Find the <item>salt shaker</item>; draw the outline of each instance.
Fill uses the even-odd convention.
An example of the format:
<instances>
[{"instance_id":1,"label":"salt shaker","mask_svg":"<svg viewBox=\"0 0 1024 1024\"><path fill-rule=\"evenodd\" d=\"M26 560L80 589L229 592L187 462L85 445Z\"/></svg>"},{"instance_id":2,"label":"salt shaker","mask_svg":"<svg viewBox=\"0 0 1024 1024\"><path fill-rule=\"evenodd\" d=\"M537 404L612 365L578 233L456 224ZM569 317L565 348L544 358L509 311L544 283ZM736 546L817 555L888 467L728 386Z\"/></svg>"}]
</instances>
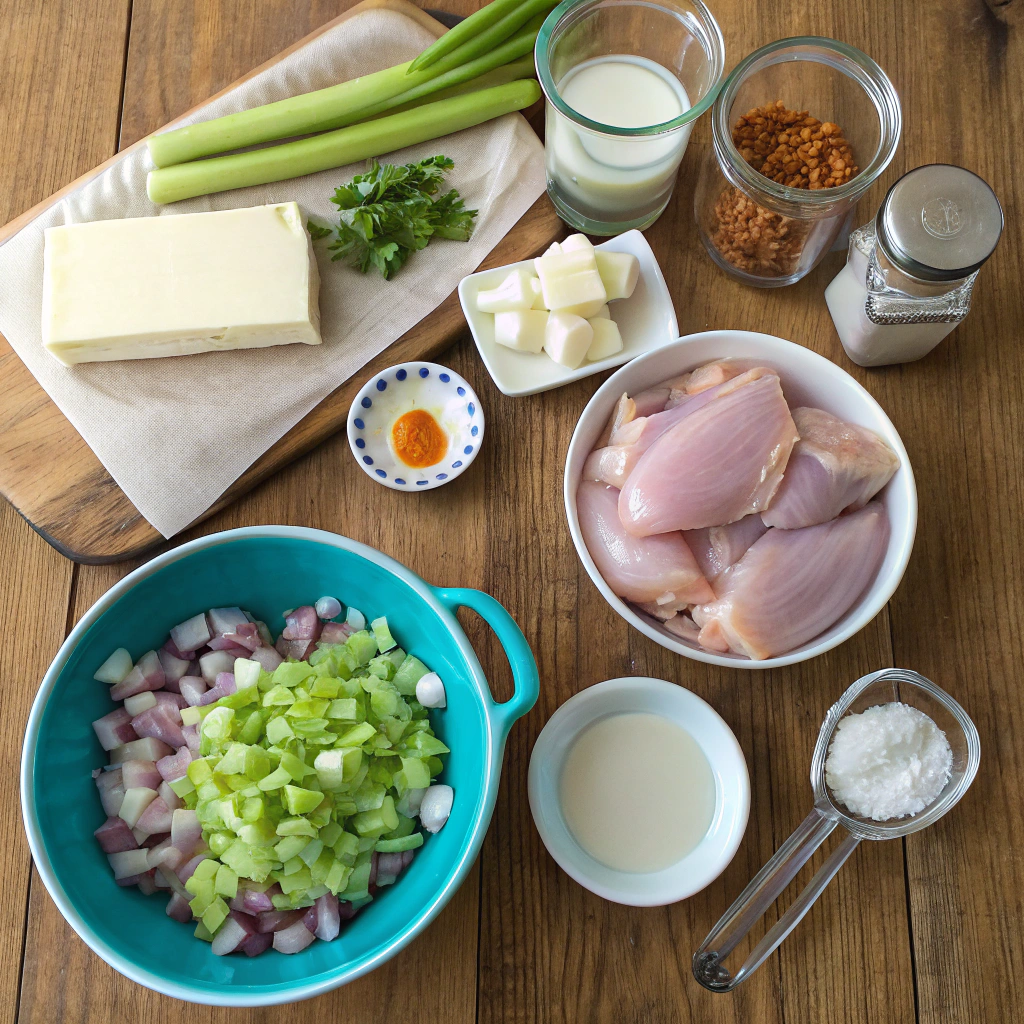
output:
<instances>
[{"instance_id":1,"label":"salt shaker","mask_svg":"<svg viewBox=\"0 0 1024 1024\"><path fill-rule=\"evenodd\" d=\"M844 349L853 361L863 366L877 366L915 361L928 354L969 312L973 286L980 267L992 254L1003 228L1003 212L993 191L981 177L965 169L948 164L931 164L909 171L890 188L873 221L851 233L847 264L825 290L826 301Z\"/></svg>"}]
</instances>

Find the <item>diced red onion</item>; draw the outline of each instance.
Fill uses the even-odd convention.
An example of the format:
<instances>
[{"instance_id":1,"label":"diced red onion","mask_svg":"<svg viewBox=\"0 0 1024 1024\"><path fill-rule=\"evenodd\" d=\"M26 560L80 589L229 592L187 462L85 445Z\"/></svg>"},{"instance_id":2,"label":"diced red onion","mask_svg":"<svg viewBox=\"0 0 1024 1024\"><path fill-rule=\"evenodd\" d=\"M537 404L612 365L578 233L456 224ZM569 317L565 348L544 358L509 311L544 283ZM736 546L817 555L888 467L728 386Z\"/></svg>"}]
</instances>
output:
<instances>
[{"instance_id":1,"label":"diced red onion","mask_svg":"<svg viewBox=\"0 0 1024 1024\"><path fill-rule=\"evenodd\" d=\"M136 883L140 891L145 895L151 895L156 892L157 888L153 874L150 872L141 876Z\"/></svg>"},{"instance_id":2,"label":"diced red onion","mask_svg":"<svg viewBox=\"0 0 1024 1024\"><path fill-rule=\"evenodd\" d=\"M166 689L152 693L157 703L163 703L180 711L183 708L189 706L187 700L178 692L170 692ZM180 714L177 719L180 720Z\"/></svg>"},{"instance_id":3,"label":"diced red onion","mask_svg":"<svg viewBox=\"0 0 1024 1024\"><path fill-rule=\"evenodd\" d=\"M315 938L314 934L307 929L300 919L287 928L274 932L273 945L274 949L285 954L293 954L301 951L313 942Z\"/></svg>"},{"instance_id":4,"label":"diced red onion","mask_svg":"<svg viewBox=\"0 0 1024 1024\"><path fill-rule=\"evenodd\" d=\"M126 711L133 717L145 710L156 705L157 701L153 691L144 691L136 695L125 698L123 706Z\"/></svg>"},{"instance_id":5,"label":"diced red onion","mask_svg":"<svg viewBox=\"0 0 1024 1024\"><path fill-rule=\"evenodd\" d=\"M166 868L169 873L173 873L184 861L181 851L176 848L168 838L150 849L148 855L148 863L151 868Z\"/></svg>"},{"instance_id":6,"label":"diced red onion","mask_svg":"<svg viewBox=\"0 0 1024 1024\"><path fill-rule=\"evenodd\" d=\"M260 620L255 620L259 635L266 647L273 647L274 643L274 639L266 623Z\"/></svg>"},{"instance_id":7,"label":"diced red onion","mask_svg":"<svg viewBox=\"0 0 1024 1024\"><path fill-rule=\"evenodd\" d=\"M394 853L378 853L377 870L378 876L385 875L396 877L411 863L413 856L413 850Z\"/></svg>"},{"instance_id":8,"label":"diced red onion","mask_svg":"<svg viewBox=\"0 0 1024 1024\"><path fill-rule=\"evenodd\" d=\"M353 631L344 623L328 622L324 624L319 640L321 644L340 644L344 643Z\"/></svg>"},{"instance_id":9,"label":"diced red onion","mask_svg":"<svg viewBox=\"0 0 1024 1024\"><path fill-rule=\"evenodd\" d=\"M167 678L164 685L164 689L158 692L161 694L169 694L178 695L180 692L179 683L177 679L174 680Z\"/></svg>"},{"instance_id":10,"label":"diced red onion","mask_svg":"<svg viewBox=\"0 0 1024 1024\"><path fill-rule=\"evenodd\" d=\"M190 923L193 918L192 912L188 901L176 892L169 899L166 909L166 914L174 920L183 923Z\"/></svg>"},{"instance_id":11,"label":"diced red onion","mask_svg":"<svg viewBox=\"0 0 1024 1024\"><path fill-rule=\"evenodd\" d=\"M275 911L259 913L257 920L257 930L262 933L274 932L280 929L285 929L297 922L301 923L304 911Z\"/></svg>"},{"instance_id":12,"label":"diced red onion","mask_svg":"<svg viewBox=\"0 0 1024 1024\"><path fill-rule=\"evenodd\" d=\"M368 879L368 885L371 886L375 884L378 872L380 854L374 851L371 855L369 878Z\"/></svg>"},{"instance_id":13,"label":"diced red onion","mask_svg":"<svg viewBox=\"0 0 1024 1024\"><path fill-rule=\"evenodd\" d=\"M306 605L295 609L284 617L286 624L281 636L286 640L299 640L314 641L320 637L322 625L314 607Z\"/></svg>"},{"instance_id":14,"label":"diced red onion","mask_svg":"<svg viewBox=\"0 0 1024 1024\"><path fill-rule=\"evenodd\" d=\"M189 654L183 652L174 644L173 640L168 639L161 649L168 653L173 659L189 661Z\"/></svg>"},{"instance_id":15,"label":"diced red onion","mask_svg":"<svg viewBox=\"0 0 1024 1024\"><path fill-rule=\"evenodd\" d=\"M120 764L126 761L136 759L149 760L155 762L164 756L173 752L173 748L161 740L151 737L144 737L129 742L110 751L109 756L111 764Z\"/></svg>"},{"instance_id":16,"label":"diced red onion","mask_svg":"<svg viewBox=\"0 0 1024 1024\"><path fill-rule=\"evenodd\" d=\"M188 860L177 869L176 874L180 882L183 884L191 877L199 863L205 859L205 854L199 854ZM172 832L172 845L173 843L173 830Z\"/></svg>"},{"instance_id":17,"label":"diced red onion","mask_svg":"<svg viewBox=\"0 0 1024 1024\"><path fill-rule=\"evenodd\" d=\"M180 654L186 655L205 645L211 638L211 633L205 612L200 613L170 629L170 640Z\"/></svg>"},{"instance_id":18,"label":"diced red onion","mask_svg":"<svg viewBox=\"0 0 1024 1024\"><path fill-rule=\"evenodd\" d=\"M134 849L126 851L108 854L107 858L113 871L116 880L121 880L145 874L149 871L148 858L148 851L141 849Z\"/></svg>"},{"instance_id":19,"label":"diced red onion","mask_svg":"<svg viewBox=\"0 0 1024 1024\"><path fill-rule=\"evenodd\" d=\"M317 648L313 640L293 639L286 639L283 633L276 643L276 651L285 659L293 659L299 661L308 659L309 655Z\"/></svg>"},{"instance_id":20,"label":"diced red onion","mask_svg":"<svg viewBox=\"0 0 1024 1024\"><path fill-rule=\"evenodd\" d=\"M165 832L150 834L136 827L133 831L137 839L142 835L143 839L140 843L140 847L150 850L158 846L169 838L169 833Z\"/></svg>"},{"instance_id":21,"label":"diced red onion","mask_svg":"<svg viewBox=\"0 0 1024 1024\"><path fill-rule=\"evenodd\" d=\"M340 932L340 918L338 897L329 892L316 899L317 922L314 930L316 937L324 941L333 941Z\"/></svg>"},{"instance_id":22,"label":"diced red onion","mask_svg":"<svg viewBox=\"0 0 1024 1024\"><path fill-rule=\"evenodd\" d=\"M109 751L138 738L131 724L131 714L121 707L94 721L92 726L103 749Z\"/></svg>"},{"instance_id":23,"label":"diced red onion","mask_svg":"<svg viewBox=\"0 0 1024 1024\"><path fill-rule=\"evenodd\" d=\"M255 933L247 938L240 947L240 951L244 953L249 957L254 957L264 952L272 945L273 939L273 933Z\"/></svg>"},{"instance_id":24,"label":"diced red onion","mask_svg":"<svg viewBox=\"0 0 1024 1024\"><path fill-rule=\"evenodd\" d=\"M122 784L126 790L136 788L158 789L162 779L155 763L147 760L129 760L122 763L121 769L122 777Z\"/></svg>"},{"instance_id":25,"label":"diced red onion","mask_svg":"<svg viewBox=\"0 0 1024 1024\"><path fill-rule=\"evenodd\" d=\"M197 723L192 725L184 726L182 730L188 749L194 753L199 753L200 747L200 729Z\"/></svg>"},{"instance_id":26,"label":"diced red onion","mask_svg":"<svg viewBox=\"0 0 1024 1024\"><path fill-rule=\"evenodd\" d=\"M247 913L255 915L273 910L273 905L271 891L259 892L249 889L239 891L242 902L240 909Z\"/></svg>"},{"instance_id":27,"label":"diced red onion","mask_svg":"<svg viewBox=\"0 0 1024 1024\"><path fill-rule=\"evenodd\" d=\"M120 817L111 816L93 833L104 853L110 854L123 852L136 849L138 845L131 829Z\"/></svg>"},{"instance_id":28,"label":"diced red onion","mask_svg":"<svg viewBox=\"0 0 1024 1024\"><path fill-rule=\"evenodd\" d=\"M186 745L181 730L181 715L176 705L161 703L132 718L132 725L140 738L150 737L161 741L176 749Z\"/></svg>"},{"instance_id":29,"label":"diced red onion","mask_svg":"<svg viewBox=\"0 0 1024 1024\"><path fill-rule=\"evenodd\" d=\"M218 674L225 672L232 672L235 656L225 651L212 651L200 657L200 671L203 679L210 685L214 684Z\"/></svg>"},{"instance_id":30,"label":"diced red onion","mask_svg":"<svg viewBox=\"0 0 1024 1024\"><path fill-rule=\"evenodd\" d=\"M318 916L315 902L314 905L306 909L302 919L302 923L307 929L315 934Z\"/></svg>"},{"instance_id":31,"label":"diced red onion","mask_svg":"<svg viewBox=\"0 0 1024 1024\"><path fill-rule=\"evenodd\" d=\"M329 596L323 596L316 601L314 608L318 617L323 620L331 620L336 618L342 612L342 606L340 602L337 598Z\"/></svg>"},{"instance_id":32,"label":"diced red onion","mask_svg":"<svg viewBox=\"0 0 1024 1024\"><path fill-rule=\"evenodd\" d=\"M201 704L202 698L208 687L206 681L200 677L188 675L183 677L179 682L180 691L182 696L190 706L197 706Z\"/></svg>"},{"instance_id":33,"label":"diced red onion","mask_svg":"<svg viewBox=\"0 0 1024 1024\"><path fill-rule=\"evenodd\" d=\"M248 937L256 932L251 918L232 910L214 936L211 948L214 955L223 956L235 952Z\"/></svg>"},{"instance_id":34,"label":"diced red onion","mask_svg":"<svg viewBox=\"0 0 1024 1024\"><path fill-rule=\"evenodd\" d=\"M273 672L283 661L283 656L272 646L260 647L251 653L251 660L258 662L264 671Z\"/></svg>"},{"instance_id":35,"label":"diced red onion","mask_svg":"<svg viewBox=\"0 0 1024 1024\"><path fill-rule=\"evenodd\" d=\"M156 834L169 833L172 825L172 812L158 795L154 800L149 803L136 822L136 827L151 835Z\"/></svg>"},{"instance_id":36,"label":"diced red onion","mask_svg":"<svg viewBox=\"0 0 1024 1024\"><path fill-rule=\"evenodd\" d=\"M159 671L159 677L153 670L146 674L143 669L142 658L140 661L125 678L122 682L115 685L110 691L111 700L119 701L147 690L156 690L163 686L164 680L163 671L157 658L156 664ZM147 654L153 654L156 659L154 651Z\"/></svg>"},{"instance_id":37,"label":"diced red onion","mask_svg":"<svg viewBox=\"0 0 1024 1024\"><path fill-rule=\"evenodd\" d=\"M353 919L358 914L358 910L350 901L339 901L338 908L339 915L341 920L345 921Z\"/></svg>"},{"instance_id":38,"label":"diced red onion","mask_svg":"<svg viewBox=\"0 0 1024 1024\"><path fill-rule=\"evenodd\" d=\"M181 808L174 810L171 814L170 832L172 844L187 858L191 856L202 837L202 829L194 810ZM179 871L179 877L183 883L187 878L182 878Z\"/></svg>"},{"instance_id":39,"label":"diced red onion","mask_svg":"<svg viewBox=\"0 0 1024 1024\"><path fill-rule=\"evenodd\" d=\"M109 816L117 816L124 796L124 788L122 778L122 770L118 768L108 772L103 772L95 778L96 785L99 792L101 802L104 812Z\"/></svg>"},{"instance_id":40,"label":"diced red onion","mask_svg":"<svg viewBox=\"0 0 1024 1024\"><path fill-rule=\"evenodd\" d=\"M167 782L171 782L181 778L187 774L188 767L192 760L192 753L186 745L182 745L174 754L161 758L156 764L157 771L161 778Z\"/></svg>"},{"instance_id":41,"label":"diced red onion","mask_svg":"<svg viewBox=\"0 0 1024 1024\"><path fill-rule=\"evenodd\" d=\"M124 887L138 886L140 882L145 876L145 873L131 876L127 876L121 879L114 879L117 886Z\"/></svg>"},{"instance_id":42,"label":"diced red onion","mask_svg":"<svg viewBox=\"0 0 1024 1024\"><path fill-rule=\"evenodd\" d=\"M208 646L211 651L225 650L235 648L239 646L236 642L228 637L231 635L223 635L212 638Z\"/></svg>"},{"instance_id":43,"label":"diced red onion","mask_svg":"<svg viewBox=\"0 0 1024 1024\"><path fill-rule=\"evenodd\" d=\"M209 624L211 636L215 637L234 632L237 627L249 621L243 611L237 607L211 608L206 615Z\"/></svg>"},{"instance_id":44,"label":"diced red onion","mask_svg":"<svg viewBox=\"0 0 1024 1024\"><path fill-rule=\"evenodd\" d=\"M259 634L258 626L254 623L248 622L239 626L234 633L226 634L225 639L231 643L253 652L263 645L263 641Z\"/></svg>"},{"instance_id":45,"label":"diced red onion","mask_svg":"<svg viewBox=\"0 0 1024 1024\"><path fill-rule=\"evenodd\" d=\"M162 781L158 788L158 795L172 812L184 806L182 800L174 791L166 781Z\"/></svg>"},{"instance_id":46,"label":"diced red onion","mask_svg":"<svg viewBox=\"0 0 1024 1024\"><path fill-rule=\"evenodd\" d=\"M168 681L176 681L186 674L191 659L176 657L163 648L157 652L157 654L165 676L165 683Z\"/></svg>"}]
</instances>

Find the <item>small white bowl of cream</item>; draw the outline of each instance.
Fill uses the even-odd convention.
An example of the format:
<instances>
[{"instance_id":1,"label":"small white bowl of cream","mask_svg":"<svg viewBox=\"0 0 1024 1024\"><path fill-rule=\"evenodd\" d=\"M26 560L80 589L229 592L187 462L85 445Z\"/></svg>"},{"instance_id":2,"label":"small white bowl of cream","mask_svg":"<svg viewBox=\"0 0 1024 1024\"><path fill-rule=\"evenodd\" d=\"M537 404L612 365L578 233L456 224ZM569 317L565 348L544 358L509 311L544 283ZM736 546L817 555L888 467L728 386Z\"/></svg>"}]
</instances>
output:
<instances>
[{"instance_id":1,"label":"small white bowl of cream","mask_svg":"<svg viewBox=\"0 0 1024 1024\"><path fill-rule=\"evenodd\" d=\"M545 846L562 869L583 886L607 900L635 906L658 906L680 901L707 887L735 856L746 827L750 800L749 779L742 750L725 721L704 700L676 684L645 677L626 677L598 683L569 699L551 717L535 744L529 770L529 798L533 817Z\"/></svg>"}]
</instances>

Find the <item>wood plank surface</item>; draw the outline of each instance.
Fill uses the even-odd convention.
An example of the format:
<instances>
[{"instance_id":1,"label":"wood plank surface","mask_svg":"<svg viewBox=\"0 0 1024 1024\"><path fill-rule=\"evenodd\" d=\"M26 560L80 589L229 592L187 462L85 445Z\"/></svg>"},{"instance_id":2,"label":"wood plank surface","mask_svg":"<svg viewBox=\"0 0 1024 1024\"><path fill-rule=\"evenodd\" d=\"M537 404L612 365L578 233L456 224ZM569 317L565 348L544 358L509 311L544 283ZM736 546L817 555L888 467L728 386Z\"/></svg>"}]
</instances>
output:
<instances>
[{"instance_id":1,"label":"wood plank surface","mask_svg":"<svg viewBox=\"0 0 1024 1024\"><path fill-rule=\"evenodd\" d=\"M294 3L266 4L266 19L251 20L251 4L239 2L172 6L142 4L134 15L124 79L124 101L117 149L143 146L145 137L250 77L353 13L353 4L313 5L300 14ZM124 560L162 543L163 537L141 516L0 334L0 493L58 550L77 561L95 564ZM200 522L344 426L352 399L366 377L406 359L429 359L452 344L465 327L457 296L454 291L431 315L411 329L311 411L244 472L200 518ZM483 262L482 269L532 257L565 231L549 203L539 200ZM110 135L100 163L0 229L0 244L67 192L117 159ZM439 35L443 26L406 0L363 0L359 8L386 7L405 13Z\"/></svg>"},{"instance_id":2,"label":"wood plank surface","mask_svg":"<svg viewBox=\"0 0 1024 1024\"><path fill-rule=\"evenodd\" d=\"M678 658L629 627L603 602L576 557L561 508L562 468L572 428L601 377L522 400L499 395L465 336L443 358L476 387L489 419L486 440L474 469L445 488L412 497L379 487L357 468L341 435L334 436L181 538L252 523L289 523L333 530L382 549L434 583L484 588L511 610L538 656L542 697L510 737L496 811L477 869L429 932L382 969L333 994L285 1009L233 1011L187 1006L130 984L98 960L68 928L38 881L28 890L26 845L13 811L0 812L10 898L0 916L0 1022L268 1022L273 1020L484 1024L840 1024L1002 1024L1017 1019L1024 1001L1024 859L1016 839L1024 829L1024 672L1024 516L1024 348L1019 344L1022 188L1010 128L1024 108L1024 52L1016 0L993 11L981 0L934 0L926 5L857 0L778 4L715 0L731 66L752 48L777 37L814 32L846 40L876 57L894 80L903 101L905 130L896 160L859 207L866 221L889 183L908 168L939 159L963 164L990 180L1008 213L1005 240L980 276L971 316L933 355L916 364L866 372L845 358L822 300L822 290L843 263L839 252L794 287L764 292L735 285L713 267L700 246L692 218L692 186L710 139L706 118L694 130L675 202L648 234L676 303L681 333L724 327L757 329L791 338L836 360L877 397L903 436L917 476L922 507L917 542L906 578L888 609L855 638L811 663L768 672L727 671ZM735 730L753 783L751 817L744 843L725 874L698 896L669 908L639 910L605 903L568 879L547 855L531 822L525 791L529 754L543 723L565 699L597 680L625 674L649 674L678 682L708 700ZM704 992L689 974L691 953L738 892L810 809L809 760L823 714L848 684L864 673L892 663L919 670L949 689L975 719L982 737L982 769L972 791L942 822L903 841L862 844L795 933L752 978L729 997ZM49 60L69 22L58 0L46 0L14 21L24 62L0 69L1 96L53 95L63 115L57 124L40 98L14 154L0 152L0 202L22 208L101 158L92 134L117 130L126 9L110 2L77 31L94 33L74 67ZM344 9L346 0L208 0L201 4L133 0L122 145ZM70 568L6 508L0 514L0 613L15 637L1 655L5 780L15 785L18 740L33 688L68 624L137 563ZM489 630L470 615L466 627L499 696L508 693L508 668ZM468 14L477 0L443 0L449 10ZM829 846L799 875L801 885Z\"/></svg>"}]
</instances>

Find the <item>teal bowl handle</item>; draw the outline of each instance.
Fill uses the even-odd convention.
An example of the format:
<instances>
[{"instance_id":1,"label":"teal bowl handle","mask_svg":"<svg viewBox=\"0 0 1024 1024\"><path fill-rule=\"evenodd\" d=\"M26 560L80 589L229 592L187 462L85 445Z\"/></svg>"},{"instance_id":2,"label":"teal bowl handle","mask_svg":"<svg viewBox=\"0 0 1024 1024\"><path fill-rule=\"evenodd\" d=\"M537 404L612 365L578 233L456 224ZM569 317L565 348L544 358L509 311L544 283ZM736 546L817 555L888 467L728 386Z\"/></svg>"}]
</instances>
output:
<instances>
[{"instance_id":1,"label":"teal bowl handle","mask_svg":"<svg viewBox=\"0 0 1024 1024\"><path fill-rule=\"evenodd\" d=\"M503 648L512 672L514 684L513 696L504 703L491 702L488 712L497 722L503 740L513 723L528 712L536 703L539 693L539 676L534 656L520 628L505 608L489 594L478 590L465 588L431 588L439 600L454 614L459 607L467 607L477 612L492 628Z\"/></svg>"}]
</instances>

